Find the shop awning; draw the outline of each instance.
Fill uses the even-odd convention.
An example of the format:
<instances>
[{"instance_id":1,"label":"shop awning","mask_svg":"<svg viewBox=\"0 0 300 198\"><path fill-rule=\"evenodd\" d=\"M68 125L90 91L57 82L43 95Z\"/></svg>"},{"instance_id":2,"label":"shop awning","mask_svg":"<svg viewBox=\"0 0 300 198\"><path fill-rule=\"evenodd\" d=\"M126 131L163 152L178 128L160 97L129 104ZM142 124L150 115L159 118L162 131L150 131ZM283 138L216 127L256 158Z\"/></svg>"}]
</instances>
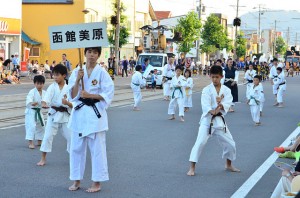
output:
<instances>
[{"instance_id":1,"label":"shop awning","mask_svg":"<svg viewBox=\"0 0 300 198\"><path fill-rule=\"evenodd\" d=\"M24 32L22 30L22 34L21 37L23 41L32 45L39 45L42 43L33 40Z\"/></svg>"}]
</instances>

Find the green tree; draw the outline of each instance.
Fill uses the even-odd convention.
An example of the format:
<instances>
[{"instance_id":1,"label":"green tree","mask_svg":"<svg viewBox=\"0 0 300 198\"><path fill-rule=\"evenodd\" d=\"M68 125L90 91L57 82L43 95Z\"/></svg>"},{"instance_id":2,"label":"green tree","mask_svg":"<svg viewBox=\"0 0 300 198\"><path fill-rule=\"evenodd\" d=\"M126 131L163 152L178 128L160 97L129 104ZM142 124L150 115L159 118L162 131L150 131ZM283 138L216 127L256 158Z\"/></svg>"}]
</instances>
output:
<instances>
[{"instance_id":1,"label":"green tree","mask_svg":"<svg viewBox=\"0 0 300 198\"><path fill-rule=\"evenodd\" d=\"M121 1L120 18L120 31L119 46L120 48L124 45L128 43L129 32L127 26L126 28L127 18L123 13L125 10L126 9L123 3ZM108 39L110 44L114 45L115 43L115 39L116 25L111 23L113 27L109 32ZM113 7L114 15L110 17L115 17L117 14L117 1L115 0L113 3Z\"/></svg>"},{"instance_id":2,"label":"green tree","mask_svg":"<svg viewBox=\"0 0 300 198\"><path fill-rule=\"evenodd\" d=\"M182 40L180 41L176 41L176 43L178 46L178 51L182 52L185 54L187 54L190 50L192 48L195 46L195 41L199 39L200 38L201 26L201 22L198 18L198 15L194 12L190 12L184 17L180 17L182 18L178 19L178 23L175 28L175 32L180 32L182 36Z\"/></svg>"},{"instance_id":3,"label":"green tree","mask_svg":"<svg viewBox=\"0 0 300 198\"><path fill-rule=\"evenodd\" d=\"M200 47L201 51L206 53L210 53L215 52L219 49L225 48L228 50L232 49L232 45L231 42L232 42L227 36L227 30L225 30L223 26L219 23L219 19L216 15L212 14L207 18L207 20L203 27L202 34L201 32L202 38L202 44Z\"/></svg>"},{"instance_id":4,"label":"green tree","mask_svg":"<svg viewBox=\"0 0 300 198\"><path fill-rule=\"evenodd\" d=\"M275 49L277 53L282 55L285 54L286 51L288 47L284 40L280 35L278 38L277 36L276 43L276 47Z\"/></svg>"},{"instance_id":5,"label":"green tree","mask_svg":"<svg viewBox=\"0 0 300 198\"><path fill-rule=\"evenodd\" d=\"M241 30L238 34L236 42L237 44L236 53L238 58L245 56L246 52L246 47L247 41L245 37L244 39L244 34Z\"/></svg>"}]
</instances>

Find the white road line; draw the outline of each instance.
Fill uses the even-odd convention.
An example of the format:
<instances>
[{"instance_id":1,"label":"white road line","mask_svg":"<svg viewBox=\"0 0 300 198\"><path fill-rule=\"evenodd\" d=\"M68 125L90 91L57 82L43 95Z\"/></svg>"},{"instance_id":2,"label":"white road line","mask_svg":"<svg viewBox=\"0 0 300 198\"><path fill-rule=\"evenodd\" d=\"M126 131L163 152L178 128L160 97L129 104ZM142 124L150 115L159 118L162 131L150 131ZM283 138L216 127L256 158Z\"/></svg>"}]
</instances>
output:
<instances>
[{"instance_id":1,"label":"white road line","mask_svg":"<svg viewBox=\"0 0 300 198\"><path fill-rule=\"evenodd\" d=\"M14 128L26 125L24 124L20 124L18 125L14 125L0 128L0 130L2 130Z\"/></svg>"},{"instance_id":2,"label":"white road line","mask_svg":"<svg viewBox=\"0 0 300 198\"><path fill-rule=\"evenodd\" d=\"M244 198L256 184L264 175L268 170L274 163L278 158L278 154L275 152L273 152L273 154L254 172L247 180L231 197L232 198ZM287 147L289 144L291 139L296 136L300 133L300 127L297 127L289 136L281 145L283 147Z\"/></svg>"}]
</instances>

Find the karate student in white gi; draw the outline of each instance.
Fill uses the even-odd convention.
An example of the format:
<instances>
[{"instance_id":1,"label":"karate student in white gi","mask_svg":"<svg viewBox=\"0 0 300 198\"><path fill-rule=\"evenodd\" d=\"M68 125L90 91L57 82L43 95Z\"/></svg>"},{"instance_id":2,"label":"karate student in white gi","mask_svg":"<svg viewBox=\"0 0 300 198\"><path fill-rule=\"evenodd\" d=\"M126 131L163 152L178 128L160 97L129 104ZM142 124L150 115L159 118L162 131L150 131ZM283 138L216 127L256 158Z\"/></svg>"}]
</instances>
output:
<instances>
[{"instance_id":1,"label":"karate student in white gi","mask_svg":"<svg viewBox=\"0 0 300 198\"><path fill-rule=\"evenodd\" d=\"M193 107L192 106L192 97L193 89L192 91L193 87L193 80L191 76L192 71L188 69L186 69L184 75L186 82L186 84L184 88L184 112L190 111L189 110L189 108Z\"/></svg>"},{"instance_id":2,"label":"karate student in white gi","mask_svg":"<svg viewBox=\"0 0 300 198\"><path fill-rule=\"evenodd\" d=\"M139 111L138 105L139 105L142 99L141 88L145 86L146 85L146 81L143 77L141 73L142 72L142 68L141 65L137 65L135 69L137 71L133 74L131 82L131 88L133 92L134 99L134 103L133 110L135 111Z\"/></svg>"},{"instance_id":3,"label":"karate student in white gi","mask_svg":"<svg viewBox=\"0 0 300 198\"><path fill-rule=\"evenodd\" d=\"M263 98L262 94L262 85L260 85L260 78L257 74L253 79L253 85L250 87L248 100L247 103L249 104L252 118L256 126L257 126L261 125L260 118L260 104Z\"/></svg>"},{"instance_id":4,"label":"karate student in white gi","mask_svg":"<svg viewBox=\"0 0 300 198\"><path fill-rule=\"evenodd\" d=\"M44 166L46 163L46 157L47 153L52 151L52 145L55 134L56 135L59 130L67 141L67 150L69 153L70 145L71 133L67 126L69 120L70 112L72 107L72 103L70 103L67 99L68 88L65 79L67 75L67 68L61 64L57 64L53 69L53 75L55 82L50 85L47 90L45 97L43 97L42 108L49 108L47 121L45 129L45 133L40 150L42 152L42 156L41 160L36 164L39 166Z\"/></svg>"},{"instance_id":5,"label":"karate student in white gi","mask_svg":"<svg viewBox=\"0 0 300 198\"><path fill-rule=\"evenodd\" d=\"M202 109L203 113L200 120L200 125L197 138L195 143L192 149L189 160L191 163L190 168L187 174L189 176L195 176L195 167L207 141L211 136L218 136L219 141L223 148L223 156L226 160L225 169L232 172L240 172L240 170L236 168L232 165L232 161L236 159L236 148L235 143L224 119L224 117L228 111L232 103L232 97L230 89L224 85L221 84L222 74L222 68L219 66L212 66L210 72L210 76L212 80L212 83L204 88L202 92L201 101Z\"/></svg>"},{"instance_id":6,"label":"karate student in white gi","mask_svg":"<svg viewBox=\"0 0 300 198\"><path fill-rule=\"evenodd\" d=\"M256 72L253 68L252 62L249 66L249 69L246 71L244 79L247 81L246 97L247 98L249 98L249 92L251 88L253 85L253 79L255 75L256 77Z\"/></svg>"},{"instance_id":7,"label":"karate student in white gi","mask_svg":"<svg viewBox=\"0 0 300 198\"><path fill-rule=\"evenodd\" d=\"M34 150L35 146L33 141L34 139L38 141L38 146L40 146L42 142L44 135L44 127L45 123L42 112L41 111L41 105L42 97L44 97L46 93L43 89L45 83L45 79L43 75L39 75L35 76L33 81L35 86L35 88L30 90L26 98L25 122L26 137L26 140L30 141L29 142L29 148Z\"/></svg>"},{"instance_id":8,"label":"karate student in white gi","mask_svg":"<svg viewBox=\"0 0 300 198\"><path fill-rule=\"evenodd\" d=\"M278 86L274 85L274 79L277 78L278 74L277 73L278 60L279 59L275 58L273 59L273 63L270 69L269 77L271 80L271 82L273 93L275 96L275 100L277 100L277 87ZM277 106L278 105L276 101L274 105L275 106Z\"/></svg>"},{"instance_id":9,"label":"karate student in white gi","mask_svg":"<svg viewBox=\"0 0 300 198\"><path fill-rule=\"evenodd\" d=\"M170 120L174 120L175 118L175 112L178 104L180 121L184 122L184 93L182 93L186 90L182 89L186 86L186 82L185 78L181 75L182 73L182 68L181 66L177 66L175 69L176 74L172 79L171 85L173 89L173 91L169 105L168 110L168 114L172 116L168 119Z\"/></svg>"},{"instance_id":10,"label":"karate student in white gi","mask_svg":"<svg viewBox=\"0 0 300 198\"><path fill-rule=\"evenodd\" d=\"M70 121L68 126L72 130L72 134L70 152L70 180L75 181L69 188L70 191L74 191L78 190L80 186L80 182L83 178L85 169L87 148L88 147L91 153L92 171L92 183L91 187L87 189L87 192L97 192L101 190L101 182L109 180L106 151L106 132L108 129L108 119L106 110L112 101L114 93L114 85L110 76L97 62L97 61L101 54L101 47L89 47L84 50L86 60L86 64L82 68L77 68L73 71L69 81L69 94L74 106L71 115Z\"/></svg>"},{"instance_id":11,"label":"karate student in white gi","mask_svg":"<svg viewBox=\"0 0 300 198\"><path fill-rule=\"evenodd\" d=\"M281 108L284 107L283 104L283 96L284 92L286 89L286 83L285 76L281 67L277 67L277 72L278 76L273 79L273 83L277 91L276 100L277 100L276 104L273 105Z\"/></svg>"},{"instance_id":12,"label":"karate student in white gi","mask_svg":"<svg viewBox=\"0 0 300 198\"><path fill-rule=\"evenodd\" d=\"M175 75L175 69L174 60L173 58L169 58L168 60L168 64L167 64L164 66L162 75L163 77L162 82L163 80L163 86L164 100L170 100L170 99L172 92L172 87L171 85L172 79Z\"/></svg>"}]
</instances>

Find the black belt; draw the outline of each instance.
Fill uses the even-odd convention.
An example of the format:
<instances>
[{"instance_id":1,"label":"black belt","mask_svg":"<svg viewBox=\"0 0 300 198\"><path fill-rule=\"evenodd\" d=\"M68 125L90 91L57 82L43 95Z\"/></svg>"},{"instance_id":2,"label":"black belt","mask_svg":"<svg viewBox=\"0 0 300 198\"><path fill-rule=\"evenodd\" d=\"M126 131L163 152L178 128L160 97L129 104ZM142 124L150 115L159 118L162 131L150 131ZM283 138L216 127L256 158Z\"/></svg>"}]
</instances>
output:
<instances>
[{"instance_id":1,"label":"black belt","mask_svg":"<svg viewBox=\"0 0 300 198\"><path fill-rule=\"evenodd\" d=\"M209 129L209 135L211 135L211 131L213 124L213 120L217 117L221 117L225 126L225 134L226 132L226 125L224 117L223 117L221 112L220 112L217 114L212 116Z\"/></svg>"},{"instance_id":2,"label":"black belt","mask_svg":"<svg viewBox=\"0 0 300 198\"><path fill-rule=\"evenodd\" d=\"M281 83L277 86L280 86L286 84L286 82L282 82L284 83Z\"/></svg>"},{"instance_id":3,"label":"black belt","mask_svg":"<svg viewBox=\"0 0 300 198\"><path fill-rule=\"evenodd\" d=\"M53 106L50 107L55 110L55 111L57 111L52 114L48 113L49 116L53 115L57 112L66 112L70 115L69 111L68 113L68 108L61 106L59 107Z\"/></svg>"},{"instance_id":4,"label":"black belt","mask_svg":"<svg viewBox=\"0 0 300 198\"><path fill-rule=\"evenodd\" d=\"M172 77L164 77L168 80L172 80Z\"/></svg>"},{"instance_id":5,"label":"black belt","mask_svg":"<svg viewBox=\"0 0 300 198\"><path fill-rule=\"evenodd\" d=\"M248 80L248 83L253 83L253 80Z\"/></svg>"},{"instance_id":6,"label":"black belt","mask_svg":"<svg viewBox=\"0 0 300 198\"><path fill-rule=\"evenodd\" d=\"M98 118L101 118L101 115L98 110L95 104L98 102L99 102L101 101L96 99L82 98L80 96L79 101L83 102L82 103L78 105L73 109L77 110L84 106L84 105L91 106L93 109L95 113Z\"/></svg>"}]
</instances>

